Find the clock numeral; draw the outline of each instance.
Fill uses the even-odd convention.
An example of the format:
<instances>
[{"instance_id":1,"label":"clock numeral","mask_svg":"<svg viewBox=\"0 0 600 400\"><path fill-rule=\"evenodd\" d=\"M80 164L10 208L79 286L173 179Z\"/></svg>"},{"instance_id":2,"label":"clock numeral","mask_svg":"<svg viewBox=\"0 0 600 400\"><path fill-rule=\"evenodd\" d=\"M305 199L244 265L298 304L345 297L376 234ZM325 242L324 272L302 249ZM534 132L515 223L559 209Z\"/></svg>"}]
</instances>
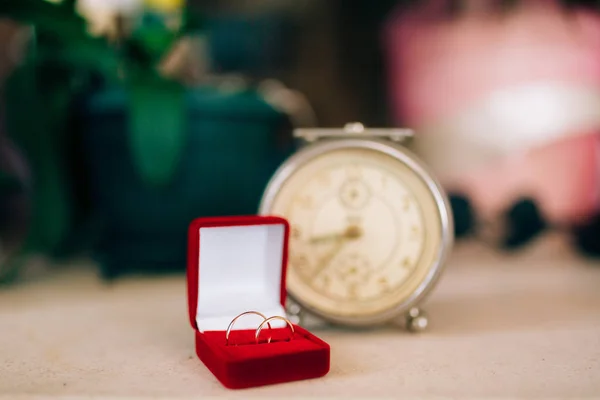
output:
<instances>
[{"instance_id":1,"label":"clock numeral","mask_svg":"<svg viewBox=\"0 0 600 400\"><path fill-rule=\"evenodd\" d=\"M380 287L382 292L389 292L390 290L390 286L388 281L386 277L381 277L378 281Z\"/></svg>"},{"instance_id":2,"label":"clock numeral","mask_svg":"<svg viewBox=\"0 0 600 400\"><path fill-rule=\"evenodd\" d=\"M419 238L420 232L419 227L415 226L412 226L410 230L410 240L416 240Z\"/></svg>"},{"instance_id":3,"label":"clock numeral","mask_svg":"<svg viewBox=\"0 0 600 400\"><path fill-rule=\"evenodd\" d=\"M293 268L303 272L305 273L309 265L307 257L301 254L299 255L293 255L290 259L289 263Z\"/></svg>"},{"instance_id":4,"label":"clock numeral","mask_svg":"<svg viewBox=\"0 0 600 400\"><path fill-rule=\"evenodd\" d=\"M300 229L296 226L293 226L291 229L291 236L292 238L297 240L301 238L301 233Z\"/></svg>"},{"instance_id":5,"label":"clock numeral","mask_svg":"<svg viewBox=\"0 0 600 400\"><path fill-rule=\"evenodd\" d=\"M356 300L358 297L358 284L356 283L352 283L348 285L347 290L348 297L353 300Z\"/></svg>"},{"instance_id":6,"label":"clock numeral","mask_svg":"<svg viewBox=\"0 0 600 400\"><path fill-rule=\"evenodd\" d=\"M406 212L409 210L411 204L411 200L410 197L406 196L404 196L402 200L402 209L405 213Z\"/></svg>"}]
</instances>

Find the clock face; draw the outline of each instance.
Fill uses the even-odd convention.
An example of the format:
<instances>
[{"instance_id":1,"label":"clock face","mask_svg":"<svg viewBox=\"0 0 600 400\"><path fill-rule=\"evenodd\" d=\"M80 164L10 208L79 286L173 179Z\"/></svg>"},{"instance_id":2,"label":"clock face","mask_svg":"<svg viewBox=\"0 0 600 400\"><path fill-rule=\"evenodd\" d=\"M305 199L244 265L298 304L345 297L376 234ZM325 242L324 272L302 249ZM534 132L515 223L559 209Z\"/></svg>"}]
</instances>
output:
<instances>
[{"instance_id":1,"label":"clock face","mask_svg":"<svg viewBox=\"0 0 600 400\"><path fill-rule=\"evenodd\" d=\"M440 257L440 250L443 245L444 226L436 197L425 180L408 165L393 156L371 148L351 147L331 150L310 158L283 180L266 211L286 218L290 223L289 259L287 281L288 293L303 305L323 316L340 319L367 318L392 312L423 288L423 283L430 279Z\"/></svg>"}]
</instances>

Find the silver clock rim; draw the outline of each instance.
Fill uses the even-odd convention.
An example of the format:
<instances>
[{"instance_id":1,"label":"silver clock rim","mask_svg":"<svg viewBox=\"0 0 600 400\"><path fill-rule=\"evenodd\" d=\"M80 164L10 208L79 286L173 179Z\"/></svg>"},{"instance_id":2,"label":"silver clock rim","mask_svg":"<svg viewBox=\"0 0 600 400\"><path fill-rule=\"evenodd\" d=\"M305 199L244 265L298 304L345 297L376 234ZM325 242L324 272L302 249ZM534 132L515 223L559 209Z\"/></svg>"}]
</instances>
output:
<instances>
[{"instance_id":1,"label":"silver clock rim","mask_svg":"<svg viewBox=\"0 0 600 400\"><path fill-rule=\"evenodd\" d=\"M375 139L356 139L329 139L311 144L301 149L287 159L276 171L267 184L259 206L259 215L270 215L274 200L281 187L293 174L299 168L319 156L331 151L347 149L364 149L378 151L394 158L410 167L425 183L435 199L439 213L438 213L442 226L442 235L440 248L433 264L424 280L420 283L417 289L404 301L393 308L380 313L369 316L351 317L342 317L328 314L306 304L288 290L288 297L311 314L330 322L344 325L357 326L375 325L388 322L403 316L411 309L423 301L437 284L445 267L454 242L454 223L449 201L444 189L427 166L411 151L394 143L390 143Z\"/></svg>"}]
</instances>

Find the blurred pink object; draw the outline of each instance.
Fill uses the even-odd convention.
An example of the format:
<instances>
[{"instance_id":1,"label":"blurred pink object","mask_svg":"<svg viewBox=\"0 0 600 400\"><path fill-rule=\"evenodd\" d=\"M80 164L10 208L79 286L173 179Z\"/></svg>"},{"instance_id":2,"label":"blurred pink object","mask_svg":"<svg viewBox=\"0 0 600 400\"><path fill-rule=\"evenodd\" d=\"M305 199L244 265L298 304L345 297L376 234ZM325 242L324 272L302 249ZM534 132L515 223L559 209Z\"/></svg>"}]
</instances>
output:
<instances>
[{"instance_id":1,"label":"blurred pink object","mask_svg":"<svg viewBox=\"0 0 600 400\"><path fill-rule=\"evenodd\" d=\"M471 198L479 212L485 216L493 216L521 195L529 195L536 198L547 218L556 222L572 222L589 216L597 207L599 138L600 126L600 16L587 11L577 10L567 13L552 0L522 1L518 8L505 14L488 11L485 6L493 2L480 0L464 14L453 18L443 12L444 0L438 0L413 10L393 13L383 33L387 52L392 109L398 123L412 127L429 143L423 154L425 159L432 162L449 190L460 190ZM461 169L441 161L443 153L463 162L470 157L482 156L488 163ZM495 152L503 156L496 159L486 156ZM428 151L437 144L442 150Z\"/></svg>"}]
</instances>

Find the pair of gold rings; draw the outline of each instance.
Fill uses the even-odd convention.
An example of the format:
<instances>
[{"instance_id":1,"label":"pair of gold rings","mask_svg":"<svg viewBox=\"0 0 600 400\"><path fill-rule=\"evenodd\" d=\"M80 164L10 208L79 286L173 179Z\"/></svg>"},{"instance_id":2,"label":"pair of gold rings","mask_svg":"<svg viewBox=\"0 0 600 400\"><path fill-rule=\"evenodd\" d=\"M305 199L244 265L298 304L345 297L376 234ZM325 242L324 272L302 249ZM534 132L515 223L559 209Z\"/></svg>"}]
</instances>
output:
<instances>
[{"instance_id":1,"label":"pair of gold rings","mask_svg":"<svg viewBox=\"0 0 600 400\"><path fill-rule=\"evenodd\" d=\"M273 316L268 318L260 312L254 311L247 311L236 316L230 323L227 329L226 334L226 345L229 345L229 337L232 329L236 321L241 317L245 315L252 314L258 315L263 318L262 322L255 331L255 343L258 344L259 343L260 333L266 324L271 330L271 326L270 322L274 320L281 320L286 322L291 331L291 335L288 339L289 342L294 336L295 331L293 324L287 319L283 317L279 316ZM272 338L270 336L266 343L270 343Z\"/></svg>"}]
</instances>

